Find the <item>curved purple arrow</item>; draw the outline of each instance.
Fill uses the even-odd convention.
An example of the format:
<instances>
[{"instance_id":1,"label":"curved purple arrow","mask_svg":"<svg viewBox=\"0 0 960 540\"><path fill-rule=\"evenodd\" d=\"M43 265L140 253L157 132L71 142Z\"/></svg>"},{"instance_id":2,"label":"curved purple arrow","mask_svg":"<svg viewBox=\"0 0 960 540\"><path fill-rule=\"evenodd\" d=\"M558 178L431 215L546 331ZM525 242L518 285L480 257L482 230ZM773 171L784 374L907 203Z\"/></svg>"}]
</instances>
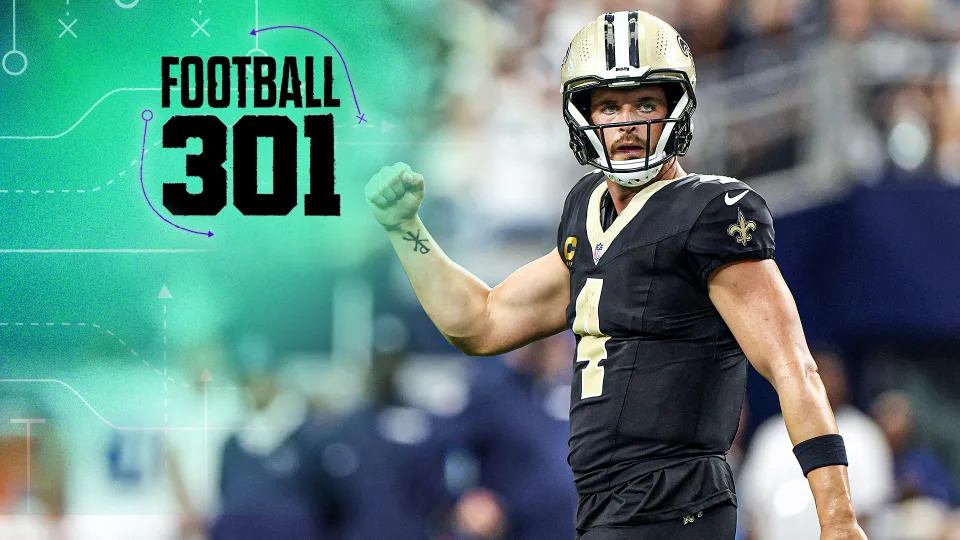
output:
<instances>
[{"instance_id":1,"label":"curved purple arrow","mask_svg":"<svg viewBox=\"0 0 960 540\"><path fill-rule=\"evenodd\" d=\"M214 232L210 231L204 232L192 230L178 225L172 222L159 213L150 201L145 189L143 177L143 165L145 154L145 149L147 129L149 121L153 119L153 114L151 110L144 110L141 115L145 123L144 128L140 166L140 171L139 173L141 186L143 194L148 204L155 214L167 223L181 230L200 235L212 237Z\"/></svg>"},{"instance_id":2,"label":"curved purple arrow","mask_svg":"<svg viewBox=\"0 0 960 540\"><path fill-rule=\"evenodd\" d=\"M367 121L359 106L354 87L345 60L337 47L329 38L318 32L309 28L300 26L284 25L280 25L251 30L250 35L256 36L258 32L279 29L295 29L307 31L321 37L331 45L340 58L345 70L357 111L358 124Z\"/></svg>"}]
</instances>

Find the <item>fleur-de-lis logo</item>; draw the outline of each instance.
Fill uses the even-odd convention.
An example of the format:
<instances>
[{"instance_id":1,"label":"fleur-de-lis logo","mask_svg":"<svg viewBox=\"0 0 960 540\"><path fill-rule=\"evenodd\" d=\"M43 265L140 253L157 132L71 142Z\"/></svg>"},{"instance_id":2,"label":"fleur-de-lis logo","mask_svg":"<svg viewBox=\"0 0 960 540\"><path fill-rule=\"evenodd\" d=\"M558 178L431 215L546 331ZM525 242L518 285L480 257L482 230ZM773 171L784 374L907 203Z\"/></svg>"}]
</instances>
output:
<instances>
[{"instance_id":1,"label":"fleur-de-lis logo","mask_svg":"<svg viewBox=\"0 0 960 540\"><path fill-rule=\"evenodd\" d=\"M749 234L749 231L755 231L757 227L754 221L746 221L740 209L738 207L738 219L737 223L730 225L727 230L727 235L734 236L736 241L744 246L752 239L752 235Z\"/></svg>"}]
</instances>

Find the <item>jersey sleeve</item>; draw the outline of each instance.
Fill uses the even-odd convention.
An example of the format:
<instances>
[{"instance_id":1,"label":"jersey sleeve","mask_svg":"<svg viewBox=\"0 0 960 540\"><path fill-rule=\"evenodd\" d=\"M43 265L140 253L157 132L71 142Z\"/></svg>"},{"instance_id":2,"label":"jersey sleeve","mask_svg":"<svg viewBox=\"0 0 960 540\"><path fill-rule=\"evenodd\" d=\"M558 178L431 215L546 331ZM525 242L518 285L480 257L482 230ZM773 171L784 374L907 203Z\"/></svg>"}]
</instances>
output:
<instances>
[{"instance_id":1,"label":"jersey sleeve","mask_svg":"<svg viewBox=\"0 0 960 540\"><path fill-rule=\"evenodd\" d=\"M563 235L565 227L567 215L567 203L565 202L561 215L561 217L558 225L557 238L557 243L556 243L558 251L563 255L563 247L564 237Z\"/></svg>"},{"instance_id":2,"label":"jersey sleeve","mask_svg":"<svg viewBox=\"0 0 960 540\"><path fill-rule=\"evenodd\" d=\"M717 196L708 203L692 227L685 246L686 255L692 271L703 288L707 288L707 279L712 271L725 264L737 261L770 259L774 258L775 242L772 216L764 199L754 191L738 192L734 190Z\"/></svg>"},{"instance_id":3,"label":"jersey sleeve","mask_svg":"<svg viewBox=\"0 0 960 540\"><path fill-rule=\"evenodd\" d=\"M567 243L567 238L564 233L567 229L571 203L571 200L574 196L575 187L567 196L564 203L558 227L557 236L557 249L561 256L567 261L566 254L568 248ZM575 249L576 245L574 242L573 246Z\"/></svg>"}]
</instances>

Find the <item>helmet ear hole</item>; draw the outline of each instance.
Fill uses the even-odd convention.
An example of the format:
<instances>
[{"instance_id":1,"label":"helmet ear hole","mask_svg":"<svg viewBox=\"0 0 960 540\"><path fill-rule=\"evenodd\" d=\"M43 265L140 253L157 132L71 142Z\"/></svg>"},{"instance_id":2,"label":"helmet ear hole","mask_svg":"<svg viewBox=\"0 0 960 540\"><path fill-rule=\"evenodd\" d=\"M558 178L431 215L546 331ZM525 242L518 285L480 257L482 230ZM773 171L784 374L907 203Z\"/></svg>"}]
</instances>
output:
<instances>
[{"instance_id":1,"label":"helmet ear hole","mask_svg":"<svg viewBox=\"0 0 960 540\"><path fill-rule=\"evenodd\" d=\"M591 117L590 104L592 91L579 91L571 94L570 99L571 103L578 109L585 119L590 121Z\"/></svg>"},{"instance_id":2,"label":"helmet ear hole","mask_svg":"<svg viewBox=\"0 0 960 540\"><path fill-rule=\"evenodd\" d=\"M674 83L661 83L661 87L663 88L667 102L669 111L673 111L683 97L686 92L682 84L678 82Z\"/></svg>"},{"instance_id":3,"label":"helmet ear hole","mask_svg":"<svg viewBox=\"0 0 960 540\"><path fill-rule=\"evenodd\" d=\"M600 157L593 145L589 142L586 132L577 130L574 126L568 123L570 134L570 141L571 147L581 164L586 164L590 160L596 159ZM569 93L569 101L579 112L587 123L591 124L590 103L592 90L584 90Z\"/></svg>"}]
</instances>

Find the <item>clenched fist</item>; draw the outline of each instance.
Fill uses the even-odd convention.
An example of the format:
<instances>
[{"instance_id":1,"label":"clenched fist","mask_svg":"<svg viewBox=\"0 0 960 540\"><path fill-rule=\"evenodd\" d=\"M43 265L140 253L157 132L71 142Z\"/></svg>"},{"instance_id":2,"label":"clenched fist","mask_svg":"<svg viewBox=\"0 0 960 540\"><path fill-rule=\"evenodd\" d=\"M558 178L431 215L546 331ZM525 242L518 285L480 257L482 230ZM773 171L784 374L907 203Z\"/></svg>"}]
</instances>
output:
<instances>
[{"instance_id":1,"label":"clenched fist","mask_svg":"<svg viewBox=\"0 0 960 540\"><path fill-rule=\"evenodd\" d=\"M423 176L412 171L407 164L399 162L391 166L382 168L379 173L375 174L365 186L365 196L375 218L388 231L399 229L402 224L412 219L416 216L424 196L424 181Z\"/></svg>"}]
</instances>

